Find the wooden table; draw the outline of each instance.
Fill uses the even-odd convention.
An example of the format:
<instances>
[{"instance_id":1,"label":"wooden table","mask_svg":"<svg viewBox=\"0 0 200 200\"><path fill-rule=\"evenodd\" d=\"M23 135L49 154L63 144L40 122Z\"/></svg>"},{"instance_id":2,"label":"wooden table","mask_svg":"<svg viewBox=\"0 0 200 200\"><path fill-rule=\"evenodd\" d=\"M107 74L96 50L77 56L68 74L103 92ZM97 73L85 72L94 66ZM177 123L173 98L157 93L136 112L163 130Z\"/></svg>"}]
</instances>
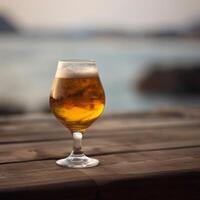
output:
<instances>
[{"instance_id":1,"label":"wooden table","mask_svg":"<svg viewBox=\"0 0 200 200\"><path fill-rule=\"evenodd\" d=\"M62 200L85 199L89 200L98 199L111 199L162 200L177 200L181 199L196 200L200 199L200 109L175 109L171 110L160 110L144 113L134 113L105 115L90 127L83 142L84 150L87 155L96 157L101 161L100 166L94 168L80 169L75 169L61 168L55 164L56 159L66 156L71 150L72 143L71 136L57 121L51 114L42 114L2 117L0 119L0 200L13 199Z\"/></svg>"}]
</instances>

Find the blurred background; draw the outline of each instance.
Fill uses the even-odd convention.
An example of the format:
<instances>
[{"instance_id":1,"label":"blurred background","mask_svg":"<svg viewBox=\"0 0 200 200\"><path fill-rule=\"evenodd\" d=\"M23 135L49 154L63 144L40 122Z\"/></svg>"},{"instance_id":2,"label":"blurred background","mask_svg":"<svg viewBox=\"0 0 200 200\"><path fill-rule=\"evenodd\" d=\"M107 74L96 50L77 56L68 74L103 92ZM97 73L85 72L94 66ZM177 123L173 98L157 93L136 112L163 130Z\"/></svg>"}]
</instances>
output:
<instances>
[{"instance_id":1,"label":"blurred background","mask_svg":"<svg viewBox=\"0 0 200 200\"><path fill-rule=\"evenodd\" d=\"M142 111L161 106L185 105L189 106L200 105L200 1L195 0L95 0L22 0L0 0L0 114L35 112L49 112L48 101L51 85L56 69L58 60L75 58L96 60L100 73L101 79L105 89L107 99L106 112L119 112Z\"/></svg>"}]
</instances>

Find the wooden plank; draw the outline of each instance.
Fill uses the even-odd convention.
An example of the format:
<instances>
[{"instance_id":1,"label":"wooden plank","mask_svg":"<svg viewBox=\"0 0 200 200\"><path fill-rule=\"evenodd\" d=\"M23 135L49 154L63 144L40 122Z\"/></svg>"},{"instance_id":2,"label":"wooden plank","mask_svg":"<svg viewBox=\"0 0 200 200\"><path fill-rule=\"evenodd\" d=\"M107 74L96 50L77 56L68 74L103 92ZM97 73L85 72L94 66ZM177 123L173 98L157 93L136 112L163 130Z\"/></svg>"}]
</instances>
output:
<instances>
[{"instance_id":1,"label":"wooden plank","mask_svg":"<svg viewBox=\"0 0 200 200\"><path fill-rule=\"evenodd\" d=\"M161 124L156 126L144 126L132 125L132 127L128 127L120 128L116 127L116 128L105 129L104 123L103 125L102 123L103 130L99 129L95 127L88 130L85 135L87 137L97 138L98 137L106 137L110 136L114 133L117 137L122 135L123 134L130 134L140 132L141 134L144 132L148 133L149 131L162 132L173 132L179 130L185 130L189 131L195 129L199 129L200 127L200 122L194 122L190 123L184 122L182 124L178 124L171 126L170 127L170 123L166 124L165 126ZM39 131L30 130L32 129L25 131L16 131L11 134L10 131L0 132L1 134L1 139L0 144L7 143L21 142L40 141L56 140L60 140L64 139L65 140L70 139L71 141L71 135L68 130L63 128L61 129L57 128L53 129L44 128Z\"/></svg>"},{"instance_id":2,"label":"wooden plank","mask_svg":"<svg viewBox=\"0 0 200 200\"><path fill-rule=\"evenodd\" d=\"M198 200L200 193L200 148L168 150L164 151L141 152L98 156L97 158L101 160L101 165L95 168L75 170L65 168L61 168L55 165L55 160L41 161L0 165L0 199L24 199L29 197L29 199L77 199L81 197L81 199L115 199L126 198L133 199L136 197L141 200L152 199L180 199L186 197L192 200Z\"/></svg>"},{"instance_id":3,"label":"wooden plank","mask_svg":"<svg viewBox=\"0 0 200 200\"><path fill-rule=\"evenodd\" d=\"M172 119L164 120L151 120L153 119L146 120L142 120L130 119L126 120L126 118L119 119L100 120L93 124L86 135L86 137L97 137L101 136L105 137L115 131L115 135L120 135L122 131L133 130L143 130L145 131L151 129L166 129L173 128L175 129L181 127L189 128L190 127L194 127L200 128L200 120L195 119L186 119L176 120ZM41 141L47 141L67 139L71 139L71 137L68 130L66 129L60 124L54 120L55 122L53 123L41 121L36 124L32 123L18 124L12 124L1 125L0 128L1 139L0 143L20 142Z\"/></svg>"},{"instance_id":4,"label":"wooden plank","mask_svg":"<svg viewBox=\"0 0 200 200\"><path fill-rule=\"evenodd\" d=\"M90 127L89 132L97 132L90 137L92 137L98 134L98 131L102 133L111 130L115 131L120 130L131 129L139 129L162 128L184 126L186 127L194 125L195 126L199 126L199 118L197 114L195 115L190 114L188 117L188 110L186 113L185 109L177 111L161 111L141 113L135 113L115 114L105 115ZM62 132L69 132L60 124L59 124L52 114L33 114L29 115L25 115L5 117L0 117L0 123L1 143L16 142L25 141L56 140L63 139L63 135ZM70 136L66 134L65 138L70 138Z\"/></svg>"},{"instance_id":5,"label":"wooden plank","mask_svg":"<svg viewBox=\"0 0 200 200\"><path fill-rule=\"evenodd\" d=\"M171 199L169 200L186 199L195 200L199 199L200 192L200 114L196 111L192 111L188 112L180 110L160 110L150 113L135 113L107 115L94 124L85 136L84 145L84 149L88 155L95 156L100 159L100 166L95 168L75 170L57 167L54 160L65 155L71 151L71 138L70 134L65 134L65 129L50 115L41 115L16 117L12 116L8 119L4 118L0 118L0 187L0 199L65 199L137 199L144 200L149 199L160 200Z\"/></svg>"},{"instance_id":6,"label":"wooden plank","mask_svg":"<svg viewBox=\"0 0 200 200\"><path fill-rule=\"evenodd\" d=\"M196 148L192 149L188 149L160 151L122 154L102 156L97 158L102 159L102 165L101 169L94 168L90 170L82 170L96 182L100 191L99 195L101 199L121 199L125 198L130 199L134 199L147 200L145 199L167 200L190 199L195 200L199 199L200 193L200 148Z\"/></svg>"},{"instance_id":7,"label":"wooden plank","mask_svg":"<svg viewBox=\"0 0 200 200\"><path fill-rule=\"evenodd\" d=\"M191 122L192 121L199 120L199 118L186 118L168 117L164 117L160 116L152 117L148 115L146 116L141 116L137 118L137 117L138 116L133 114L128 117L127 116L122 114L123 115L114 115L113 118L109 115L106 115L99 119L91 126L103 127L102 126L101 122L102 123L112 128L116 128L108 125L114 124L113 123L118 126L119 124L124 127L132 125L130 123L130 122L134 122L134 124L142 125L146 126L146 122L149 126L149 122L154 124L152 125L154 126L157 124L164 123L166 126L166 122L168 122L174 124L171 122L180 123L184 121L187 122L187 121ZM51 128L60 127L60 125L57 120L50 115L46 115L41 118L35 119L32 120L32 115L30 115L28 119L20 117L19 118L18 120L13 120L9 118L4 118L3 122L0 120L1 124L0 131L8 130L12 131L13 130L17 131L18 129L22 130L26 130L30 128L34 128L32 129L40 131L42 127L43 128ZM101 125L97 126L97 124Z\"/></svg>"},{"instance_id":8,"label":"wooden plank","mask_svg":"<svg viewBox=\"0 0 200 200\"><path fill-rule=\"evenodd\" d=\"M182 172L166 173L157 175L157 176L153 175L149 175L145 177L132 177L128 176L124 178L117 177L117 179L113 179L110 177L111 180L106 182L100 183L98 185L99 190L98 194L98 199L107 200L135 199L140 200L146 200L150 199L157 200L199 200L200 192L200 172L186 172L180 171Z\"/></svg>"},{"instance_id":9,"label":"wooden plank","mask_svg":"<svg viewBox=\"0 0 200 200\"><path fill-rule=\"evenodd\" d=\"M132 131L133 130L124 131L123 134L113 135L113 132L109 132L108 135L102 135L102 137L96 137L94 138L90 137L83 139L83 150L89 155L114 154L122 152L129 152L154 150L158 149L181 148L187 147L200 146L200 136L198 128L181 128L177 129L150 130L142 131L138 130ZM0 163L30 161L34 160L49 159L63 157L70 153L72 146L72 140L66 140L32 142L0 144Z\"/></svg>"},{"instance_id":10,"label":"wooden plank","mask_svg":"<svg viewBox=\"0 0 200 200\"><path fill-rule=\"evenodd\" d=\"M70 199L74 200L79 199L92 200L96 199L96 184L88 176L81 172L70 169L66 170L55 165L55 162L49 161L43 162L31 162L23 164L5 165L0 165L0 182L3 184L0 184L0 199L12 200L19 199L48 199L52 200L59 199L61 200Z\"/></svg>"}]
</instances>

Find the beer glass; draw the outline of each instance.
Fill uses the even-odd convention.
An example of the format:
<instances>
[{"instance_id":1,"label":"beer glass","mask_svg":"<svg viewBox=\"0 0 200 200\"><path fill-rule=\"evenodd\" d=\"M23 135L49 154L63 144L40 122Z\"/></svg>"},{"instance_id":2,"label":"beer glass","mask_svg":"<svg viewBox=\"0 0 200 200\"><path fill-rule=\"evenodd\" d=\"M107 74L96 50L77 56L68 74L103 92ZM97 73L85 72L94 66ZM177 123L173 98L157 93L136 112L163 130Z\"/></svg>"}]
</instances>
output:
<instances>
[{"instance_id":1,"label":"beer glass","mask_svg":"<svg viewBox=\"0 0 200 200\"><path fill-rule=\"evenodd\" d=\"M50 104L51 110L56 117L63 125L69 129L72 135L73 139L73 149L70 155L66 158L58 160L56 163L61 166L66 166L72 168L79 168L92 167L98 165L99 161L96 159L87 157L82 151L81 144L82 138L86 130L102 113L104 109L105 101L105 97L103 88L99 77L98 72L95 61L89 60L62 60L58 62L57 69L54 80L52 85L50 97Z\"/></svg>"}]
</instances>

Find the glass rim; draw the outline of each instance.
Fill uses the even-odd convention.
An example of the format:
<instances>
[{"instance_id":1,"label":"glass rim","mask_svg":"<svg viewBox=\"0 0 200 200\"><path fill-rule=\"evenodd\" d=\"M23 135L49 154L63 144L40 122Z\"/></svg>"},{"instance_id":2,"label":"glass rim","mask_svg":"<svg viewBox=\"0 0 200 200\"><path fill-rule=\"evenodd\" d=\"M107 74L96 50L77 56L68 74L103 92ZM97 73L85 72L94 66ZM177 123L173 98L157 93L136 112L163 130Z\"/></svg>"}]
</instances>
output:
<instances>
[{"instance_id":1,"label":"glass rim","mask_svg":"<svg viewBox=\"0 0 200 200\"><path fill-rule=\"evenodd\" d=\"M89 63L94 64L97 62L95 60L89 59L62 59L57 62L62 63Z\"/></svg>"}]
</instances>

